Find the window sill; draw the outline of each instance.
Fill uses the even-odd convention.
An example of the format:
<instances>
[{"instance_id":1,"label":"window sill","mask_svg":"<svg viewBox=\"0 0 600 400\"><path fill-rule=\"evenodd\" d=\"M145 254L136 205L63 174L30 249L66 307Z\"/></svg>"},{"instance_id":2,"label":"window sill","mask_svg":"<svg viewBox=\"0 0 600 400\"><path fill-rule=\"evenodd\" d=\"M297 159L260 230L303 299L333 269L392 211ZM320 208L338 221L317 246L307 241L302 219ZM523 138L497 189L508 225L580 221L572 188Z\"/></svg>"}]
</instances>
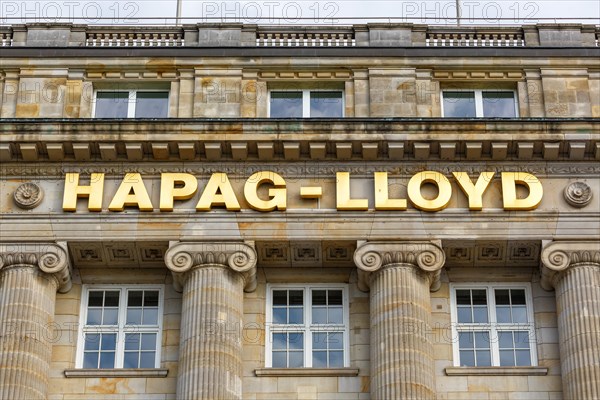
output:
<instances>
[{"instance_id":1,"label":"window sill","mask_svg":"<svg viewBox=\"0 0 600 400\"><path fill-rule=\"evenodd\" d=\"M255 369L255 375L259 377L261 376L282 377L291 376L289 377L300 376L308 376L312 377L316 376L321 377L326 377L330 376L332 377L357 376L359 372L359 368L344 367L346 368L263 368Z\"/></svg>"},{"instance_id":2,"label":"window sill","mask_svg":"<svg viewBox=\"0 0 600 400\"><path fill-rule=\"evenodd\" d=\"M100 377L104 378L117 377L133 377L131 378L140 377L166 377L168 373L168 369L154 368L124 369L118 368L120 369L68 369L63 372L66 378L77 378Z\"/></svg>"},{"instance_id":3,"label":"window sill","mask_svg":"<svg viewBox=\"0 0 600 400\"><path fill-rule=\"evenodd\" d=\"M496 376L544 376L548 374L548 367L530 366L532 367L448 367L444 369L447 376L462 376L473 375Z\"/></svg>"}]
</instances>

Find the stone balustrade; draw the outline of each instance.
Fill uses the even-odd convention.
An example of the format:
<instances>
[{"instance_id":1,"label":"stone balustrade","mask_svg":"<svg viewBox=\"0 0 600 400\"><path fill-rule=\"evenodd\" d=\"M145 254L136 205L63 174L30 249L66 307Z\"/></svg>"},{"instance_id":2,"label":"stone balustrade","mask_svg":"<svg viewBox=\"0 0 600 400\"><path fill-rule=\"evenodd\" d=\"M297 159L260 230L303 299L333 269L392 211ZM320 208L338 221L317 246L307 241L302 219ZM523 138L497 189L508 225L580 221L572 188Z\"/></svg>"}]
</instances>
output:
<instances>
[{"instance_id":1,"label":"stone balustrade","mask_svg":"<svg viewBox=\"0 0 600 400\"><path fill-rule=\"evenodd\" d=\"M506 27L485 26L473 27L444 27L402 23L387 24L379 23L345 26L261 26L250 24L228 23L204 23L165 27L139 26L104 26L100 27L62 23L51 24L41 23L32 23L0 28L0 47L39 46L63 47L70 46L105 47L303 47L519 47L598 47L599 27L593 25L573 24L543 24Z\"/></svg>"}]
</instances>

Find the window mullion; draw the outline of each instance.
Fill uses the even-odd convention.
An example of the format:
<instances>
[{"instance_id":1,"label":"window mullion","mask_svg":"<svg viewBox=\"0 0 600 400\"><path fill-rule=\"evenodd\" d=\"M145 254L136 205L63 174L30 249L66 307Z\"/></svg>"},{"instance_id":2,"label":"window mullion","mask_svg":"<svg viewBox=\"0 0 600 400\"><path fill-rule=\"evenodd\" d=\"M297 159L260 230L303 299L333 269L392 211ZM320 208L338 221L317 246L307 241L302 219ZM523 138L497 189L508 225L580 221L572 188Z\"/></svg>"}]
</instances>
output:
<instances>
[{"instance_id":1,"label":"window mullion","mask_svg":"<svg viewBox=\"0 0 600 400\"><path fill-rule=\"evenodd\" d=\"M312 323L312 291L310 287L304 287L304 302L305 306L304 321L303 332L304 330L304 367L312 367L312 329L311 331ZM304 100L304 94L303 97Z\"/></svg>"},{"instance_id":2,"label":"window mullion","mask_svg":"<svg viewBox=\"0 0 600 400\"><path fill-rule=\"evenodd\" d=\"M496 312L495 297L495 288L492 286L488 286L488 300L490 311L490 340L492 360L492 366L500 366L499 344L498 325Z\"/></svg>"},{"instance_id":3,"label":"window mullion","mask_svg":"<svg viewBox=\"0 0 600 400\"><path fill-rule=\"evenodd\" d=\"M128 100L127 117L129 118L133 118L135 117L137 98L137 92L134 90L130 90L128 94Z\"/></svg>"},{"instance_id":4,"label":"window mullion","mask_svg":"<svg viewBox=\"0 0 600 400\"><path fill-rule=\"evenodd\" d=\"M310 112L310 90L306 89L302 90L303 96L302 95L303 102L303 117L305 118L309 118L311 117Z\"/></svg>"},{"instance_id":5,"label":"window mullion","mask_svg":"<svg viewBox=\"0 0 600 400\"><path fill-rule=\"evenodd\" d=\"M123 288L120 291L119 308L117 326L117 338L115 360L115 368L122 368L123 366L124 352L125 334L126 310L126 305L127 289Z\"/></svg>"},{"instance_id":6,"label":"window mullion","mask_svg":"<svg viewBox=\"0 0 600 400\"><path fill-rule=\"evenodd\" d=\"M482 90L476 90L474 91L475 99L476 117L484 117L483 112L483 103Z\"/></svg>"}]
</instances>

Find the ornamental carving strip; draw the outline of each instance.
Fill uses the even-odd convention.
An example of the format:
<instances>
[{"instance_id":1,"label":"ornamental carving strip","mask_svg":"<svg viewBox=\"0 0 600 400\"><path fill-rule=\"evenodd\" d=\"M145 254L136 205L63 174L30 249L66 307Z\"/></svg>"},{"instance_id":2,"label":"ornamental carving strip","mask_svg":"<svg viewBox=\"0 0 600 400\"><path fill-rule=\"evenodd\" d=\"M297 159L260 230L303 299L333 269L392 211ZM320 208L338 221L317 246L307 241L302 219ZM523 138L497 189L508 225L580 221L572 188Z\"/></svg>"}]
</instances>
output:
<instances>
[{"instance_id":1,"label":"ornamental carving strip","mask_svg":"<svg viewBox=\"0 0 600 400\"><path fill-rule=\"evenodd\" d=\"M64 246L58 244L36 243L29 244L23 243L6 243L0 245L0 270L13 266L24 265L37 267L43 272L52 276L57 280L59 292L64 293L69 291L72 285L68 254Z\"/></svg>"},{"instance_id":2,"label":"ornamental carving strip","mask_svg":"<svg viewBox=\"0 0 600 400\"><path fill-rule=\"evenodd\" d=\"M226 242L178 242L171 245L165 254L165 262L168 268L172 271L174 280L174 286L177 291L182 291L186 276L193 268L198 268L212 266L217 266L226 267L236 272L240 273L244 280L244 291L249 292L256 290L256 269L257 255L254 247L246 243Z\"/></svg>"},{"instance_id":3,"label":"ornamental carving strip","mask_svg":"<svg viewBox=\"0 0 600 400\"><path fill-rule=\"evenodd\" d=\"M367 242L359 246L354 254L354 261L358 269L359 282L358 283L360 289L364 291L369 291L371 275L388 266L400 264L407 264L419 268L429 278L431 291L439 290L441 269L445 262L445 255L440 243L423 241L424 242Z\"/></svg>"}]
</instances>

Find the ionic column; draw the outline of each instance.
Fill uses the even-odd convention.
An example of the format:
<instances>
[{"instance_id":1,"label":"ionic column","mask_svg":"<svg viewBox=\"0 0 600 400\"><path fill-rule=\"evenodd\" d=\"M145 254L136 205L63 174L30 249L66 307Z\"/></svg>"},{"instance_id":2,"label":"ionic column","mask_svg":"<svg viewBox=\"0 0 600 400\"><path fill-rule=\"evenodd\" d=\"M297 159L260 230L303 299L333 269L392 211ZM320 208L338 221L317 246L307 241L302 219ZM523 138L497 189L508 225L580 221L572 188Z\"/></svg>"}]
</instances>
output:
<instances>
[{"instance_id":1,"label":"ionic column","mask_svg":"<svg viewBox=\"0 0 600 400\"><path fill-rule=\"evenodd\" d=\"M241 333L243 321L243 291L253 291L256 287L256 253L252 247L243 243L179 243L171 245L165 256L167 266L173 273L176 290L183 291L177 395L178 399L194 400L205 399L242 399L242 350Z\"/></svg>"},{"instance_id":2,"label":"ionic column","mask_svg":"<svg viewBox=\"0 0 600 400\"><path fill-rule=\"evenodd\" d=\"M572 400L579 399L600 399L600 242L552 242L542 250L542 286L548 290L555 289L556 295L563 394L564 399Z\"/></svg>"},{"instance_id":3,"label":"ionic column","mask_svg":"<svg viewBox=\"0 0 600 400\"><path fill-rule=\"evenodd\" d=\"M67 292L71 286L70 272L67 253L63 247L55 244L0 244L0 399L46 399L52 348L52 328L54 315L56 291Z\"/></svg>"},{"instance_id":4,"label":"ionic column","mask_svg":"<svg viewBox=\"0 0 600 400\"><path fill-rule=\"evenodd\" d=\"M445 255L440 246L431 242L368 242L357 248L354 256L354 260L359 269L359 287L363 290L370 290L371 348L371 396L372 400L405 399L432 399L436 398L433 348L429 335L431 322L430 289L438 289L440 271L445 261Z\"/></svg>"}]
</instances>

